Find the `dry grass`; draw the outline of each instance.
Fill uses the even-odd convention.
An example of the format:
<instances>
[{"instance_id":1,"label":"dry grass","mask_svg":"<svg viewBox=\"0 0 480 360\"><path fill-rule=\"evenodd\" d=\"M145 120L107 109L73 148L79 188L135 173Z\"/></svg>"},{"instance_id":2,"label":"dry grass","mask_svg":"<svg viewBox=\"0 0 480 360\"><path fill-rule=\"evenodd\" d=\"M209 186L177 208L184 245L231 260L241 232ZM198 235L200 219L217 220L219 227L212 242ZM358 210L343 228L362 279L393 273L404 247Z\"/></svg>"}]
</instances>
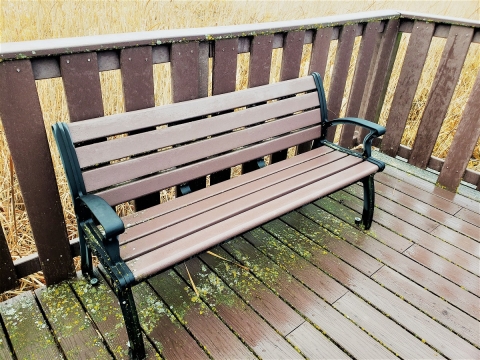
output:
<instances>
[{"instance_id":1,"label":"dry grass","mask_svg":"<svg viewBox=\"0 0 480 360\"><path fill-rule=\"evenodd\" d=\"M342 2L298 1L287 2L273 1L128 1L6 1L0 2L0 41L5 42L151 30L225 25L308 18L363 11L394 8L435 14L478 19L479 7L477 1L346 1ZM10 157L3 130L0 122L0 218L13 259L17 259L36 251L29 223L18 184L10 165ZM444 157L459 121L461 113L480 65L480 46L476 43L471 48L444 125L434 151L435 156ZM69 120L61 78L37 81L47 134L51 134L50 127L54 122ZM417 124L428 96L428 82L433 80L434 70L441 54L442 45L432 44L430 61L425 68L402 143L413 144ZM100 73L105 113L112 114L124 111L120 72L116 70ZM69 237L76 237L76 224L67 185L55 147L51 146ZM156 105L171 103L170 64L154 65ZM390 84L381 120L385 123L409 36L405 35L402 41ZM239 54L237 90L247 87L249 54ZM43 283L43 276L39 273L22 279L20 288L5 294L3 298L31 288L37 287ZM280 79L279 65L282 57L282 49L273 50L271 83ZM330 45L329 66L325 78L327 93L331 77L331 66L335 58L337 40ZM305 45L300 75L307 75L311 45ZM354 63L352 61L341 113L345 111L346 101L353 76ZM117 206L118 213L125 214L133 211L130 203ZM172 196L172 189L161 194L163 201ZM475 158L480 159L480 144L476 144ZM479 161L475 160L470 165L479 169ZM358 39L354 51L358 52L359 44ZM211 78L208 86L211 93Z\"/></svg>"}]
</instances>

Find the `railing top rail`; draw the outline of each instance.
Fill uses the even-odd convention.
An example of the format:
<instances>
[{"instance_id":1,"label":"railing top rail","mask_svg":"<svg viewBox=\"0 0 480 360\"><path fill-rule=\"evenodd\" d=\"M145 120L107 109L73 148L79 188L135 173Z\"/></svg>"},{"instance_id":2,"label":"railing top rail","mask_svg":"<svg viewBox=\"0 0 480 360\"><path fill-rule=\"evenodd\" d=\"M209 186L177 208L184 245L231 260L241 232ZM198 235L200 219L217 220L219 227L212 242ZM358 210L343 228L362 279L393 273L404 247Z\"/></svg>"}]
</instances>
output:
<instances>
[{"instance_id":1,"label":"railing top rail","mask_svg":"<svg viewBox=\"0 0 480 360\"><path fill-rule=\"evenodd\" d=\"M374 11L298 20L227 26L151 31L66 38L26 41L22 42L0 43L0 61L6 60L32 58L39 56L50 56L82 52L101 51L146 45L158 45L166 43L190 41L212 40L224 38L265 34L295 30L304 30L342 25L352 23L383 20L400 17L400 12L391 10Z\"/></svg>"},{"instance_id":2,"label":"railing top rail","mask_svg":"<svg viewBox=\"0 0 480 360\"><path fill-rule=\"evenodd\" d=\"M400 19L401 18L403 19L420 20L428 22L445 23L451 25L455 25L471 27L480 28L480 21L470 20L471 19L460 18L445 16L430 14L411 12L405 11L401 11Z\"/></svg>"}]
</instances>

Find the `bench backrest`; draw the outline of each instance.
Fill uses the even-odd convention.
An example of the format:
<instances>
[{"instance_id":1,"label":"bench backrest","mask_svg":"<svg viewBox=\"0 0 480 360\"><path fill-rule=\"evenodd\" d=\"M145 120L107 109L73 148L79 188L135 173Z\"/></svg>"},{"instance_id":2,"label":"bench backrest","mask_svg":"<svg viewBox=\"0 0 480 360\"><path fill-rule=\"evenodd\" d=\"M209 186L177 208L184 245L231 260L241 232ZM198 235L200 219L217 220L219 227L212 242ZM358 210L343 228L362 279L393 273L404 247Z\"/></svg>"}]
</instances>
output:
<instances>
[{"instance_id":1,"label":"bench backrest","mask_svg":"<svg viewBox=\"0 0 480 360\"><path fill-rule=\"evenodd\" d=\"M74 197L76 191L98 194L112 206L201 177L320 137L320 123L319 98L313 76L301 78L196 100L72 123L67 125L83 180L78 186L71 184L76 174L68 175Z\"/></svg>"}]
</instances>

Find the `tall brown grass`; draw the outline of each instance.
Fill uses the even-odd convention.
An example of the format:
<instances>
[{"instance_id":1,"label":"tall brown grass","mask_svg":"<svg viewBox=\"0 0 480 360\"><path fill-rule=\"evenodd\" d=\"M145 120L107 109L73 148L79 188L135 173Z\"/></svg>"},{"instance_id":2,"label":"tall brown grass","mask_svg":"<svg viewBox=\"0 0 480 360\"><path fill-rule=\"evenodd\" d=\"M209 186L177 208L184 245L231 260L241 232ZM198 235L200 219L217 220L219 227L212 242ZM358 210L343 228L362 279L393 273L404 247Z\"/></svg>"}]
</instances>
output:
<instances>
[{"instance_id":1,"label":"tall brown grass","mask_svg":"<svg viewBox=\"0 0 480 360\"><path fill-rule=\"evenodd\" d=\"M0 41L5 42L151 30L238 24L308 18L371 10L388 9L392 8L475 19L479 19L479 6L477 1L311 1L302 0L289 2L277 1L112 1L108 0L88 1L37 1L3 0L0 4ZM13 258L17 259L37 251L14 170L10 167L10 156L3 129L0 123L0 220ZM69 118L61 79L37 80L37 86L56 171L69 237L73 239L76 235L75 218L61 164L51 137L50 124L59 121L65 121ZM474 43L471 48L446 119L434 151L434 156L445 157L480 65L480 46ZM440 39L433 42L402 142L410 146L414 140L419 120L428 96L428 90L440 58L444 41ZM124 112L120 72L116 70L100 73L105 114ZM156 105L171 103L170 64L154 65ZM408 42L408 35L404 35L394 68L380 121L385 123ZM249 54L240 54L237 78L237 90L247 87ZM24 290L36 287L43 283L42 273L38 273L21 280L21 288L5 293L4 298ZM282 50L277 48L273 53L271 82L278 81ZM324 79L328 91L337 42L333 41L330 48L329 66ZM305 45L300 75L307 75L311 45ZM476 148L470 167L480 170L480 142ZM354 65L352 60L344 98L347 98L353 75ZM116 209L121 213L128 213L132 208L127 204ZM359 42L357 38L353 54L358 52ZM341 112L345 111L346 101Z\"/></svg>"}]
</instances>

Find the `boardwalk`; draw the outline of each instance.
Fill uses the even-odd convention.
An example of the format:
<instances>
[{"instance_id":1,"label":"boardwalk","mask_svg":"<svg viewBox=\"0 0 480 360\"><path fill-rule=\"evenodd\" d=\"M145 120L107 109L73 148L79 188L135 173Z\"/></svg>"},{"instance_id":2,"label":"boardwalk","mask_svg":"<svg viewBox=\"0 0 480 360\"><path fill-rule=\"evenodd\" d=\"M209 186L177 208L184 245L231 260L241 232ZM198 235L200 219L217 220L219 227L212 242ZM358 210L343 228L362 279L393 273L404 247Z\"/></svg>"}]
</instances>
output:
<instances>
[{"instance_id":1,"label":"boardwalk","mask_svg":"<svg viewBox=\"0 0 480 360\"><path fill-rule=\"evenodd\" d=\"M150 358L181 359L272 358L355 358L359 359L418 358L480 359L480 243L480 205L475 193L470 197L453 194L436 187L429 181L389 166L385 172L377 175L375 224L365 233L352 224L362 207L361 186L355 185L299 209L229 241L162 273L135 287L134 292ZM32 359L79 358L119 359L127 357L126 337L118 304L104 281L94 289L82 277L67 283L23 295L0 304L0 359Z\"/></svg>"}]
</instances>

